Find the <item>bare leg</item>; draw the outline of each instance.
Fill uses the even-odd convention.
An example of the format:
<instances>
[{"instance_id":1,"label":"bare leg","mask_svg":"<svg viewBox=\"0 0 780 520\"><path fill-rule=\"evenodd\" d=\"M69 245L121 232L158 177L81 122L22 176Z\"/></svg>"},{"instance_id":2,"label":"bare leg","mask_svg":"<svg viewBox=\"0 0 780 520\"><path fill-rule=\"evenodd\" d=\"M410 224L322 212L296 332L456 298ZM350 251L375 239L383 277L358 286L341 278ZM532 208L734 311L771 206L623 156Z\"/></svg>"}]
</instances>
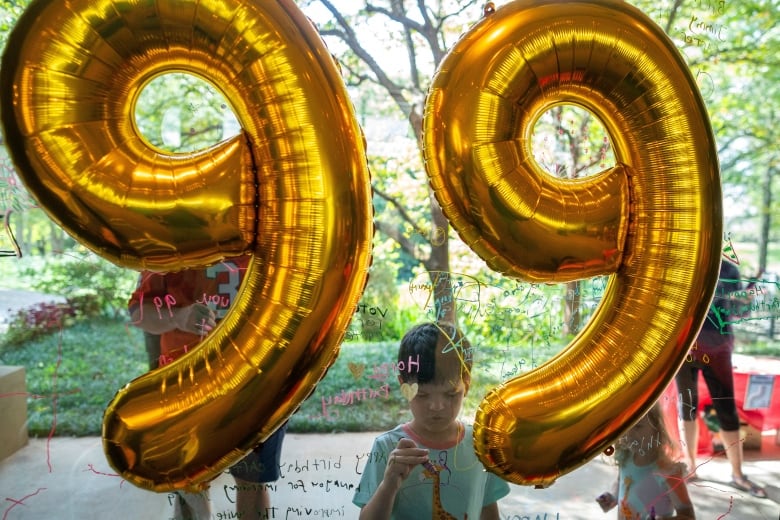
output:
<instances>
[{"instance_id":1,"label":"bare leg","mask_svg":"<svg viewBox=\"0 0 780 520\"><path fill-rule=\"evenodd\" d=\"M246 481L236 478L237 489L236 498L236 504L237 516L243 520L263 520L267 517L267 513L270 509L270 495L266 486L261 483L255 483Z\"/></svg>"},{"instance_id":2,"label":"bare leg","mask_svg":"<svg viewBox=\"0 0 780 520\"><path fill-rule=\"evenodd\" d=\"M211 512L210 503L208 497L208 491L204 491L199 493L179 492L179 494L185 502L193 520L211 520Z\"/></svg>"},{"instance_id":3,"label":"bare leg","mask_svg":"<svg viewBox=\"0 0 780 520\"><path fill-rule=\"evenodd\" d=\"M732 477L741 483L744 477L742 470L743 452L743 444L739 430L731 431L727 431L721 430L720 434L724 444L727 458L731 466Z\"/></svg>"},{"instance_id":4,"label":"bare leg","mask_svg":"<svg viewBox=\"0 0 780 520\"><path fill-rule=\"evenodd\" d=\"M749 480L742 471L743 453L743 440L740 430L732 431L725 431L721 430L721 436L723 440L726 451L726 455L730 463L732 470L732 480L734 485L740 489L747 491L753 496L761 498L767 498L766 490L761 486Z\"/></svg>"},{"instance_id":5,"label":"bare leg","mask_svg":"<svg viewBox=\"0 0 780 520\"><path fill-rule=\"evenodd\" d=\"M682 428L685 445L684 447L686 455L686 462L688 466L688 472L693 477L695 476L696 468L696 457L698 449L698 437L699 433L698 426L698 422L694 420L695 421L682 421Z\"/></svg>"},{"instance_id":6,"label":"bare leg","mask_svg":"<svg viewBox=\"0 0 780 520\"><path fill-rule=\"evenodd\" d=\"M176 495L175 493L173 516L172 515L173 520L191 520L191 515L182 497L177 493Z\"/></svg>"}]
</instances>

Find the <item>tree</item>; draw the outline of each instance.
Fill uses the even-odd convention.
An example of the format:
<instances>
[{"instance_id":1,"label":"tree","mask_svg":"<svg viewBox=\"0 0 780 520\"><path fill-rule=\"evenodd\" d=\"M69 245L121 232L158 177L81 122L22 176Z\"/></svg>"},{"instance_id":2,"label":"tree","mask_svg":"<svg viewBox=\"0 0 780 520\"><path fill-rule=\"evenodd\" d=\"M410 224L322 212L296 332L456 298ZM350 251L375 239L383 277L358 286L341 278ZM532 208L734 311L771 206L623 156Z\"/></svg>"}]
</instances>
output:
<instances>
[{"instance_id":1,"label":"tree","mask_svg":"<svg viewBox=\"0 0 780 520\"><path fill-rule=\"evenodd\" d=\"M460 35L483 16L484 2L473 0L359 0L301 0L300 7L309 15L339 61L363 128L369 138L369 161L373 176L375 221L379 236L403 253L392 264L407 271L416 263L424 268L439 291L436 301L445 301L450 288L441 274L450 272L455 239L428 185L422 157L422 112L427 92L437 66ZM775 21L780 18L778 0L750 0L738 3L719 0L637 0L636 4L662 26L685 55L709 108L720 156L729 231L744 238L759 237L758 269L765 270L777 214L772 205L778 169L778 140L780 30ZM161 133L166 112L180 127L180 150L192 150L219 139L225 110L210 86L179 80L149 87L149 99L139 104L138 126L154 146L166 145ZM599 124L587 111L572 112L570 107L558 107L539 121L539 130L555 137L547 153L541 146L537 160L553 174L575 177L595 172L613 160ZM20 0L0 2L0 41L1 43L28 1ZM13 194L10 186L0 186L3 195ZM578 305L574 300L570 311L575 318ZM575 320L569 322L575 331L579 326ZM448 319L453 309L444 309Z\"/></svg>"},{"instance_id":2,"label":"tree","mask_svg":"<svg viewBox=\"0 0 780 520\"><path fill-rule=\"evenodd\" d=\"M777 85L780 78L780 33L776 22L780 13L780 4L775 0L728 2L721 0L676 0L651 7L649 2L641 2L675 41L686 57L708 107L716 140L724 189L725 233L759 244L756 269L761 273L768 268L768 254L773 218L772 204L778 170L778 119L780 112L780 89Z\"/></svg>"},{"instance_id":3,"label":"tree","mask_svg":"<svg viewBox=\"0 0 780 520\"><path fill-rule=\"evenodd\" d=\"M410 193L409 186L427 186L422 156L422 114L425 97L435 69L444 57L449 46L470 22L475 21L481 13L476 1L439 0L432 2L393 0L381 2L366 1L356 9L354 3L337 5L332 0L311 0L301 3L304 10L309 10L323 38L335 47L345 50L337 54L348 86L371 92L384 94L393 106L382 109L400 114L407 123L416 145L416 156L404 157L405 165L386 157L374 156L369 148L369 164L375 176L373 184L376 205L384 210L376 213L375 224L379 232L392 239L408 255L421 263L430 275L437 307L437 318L454 321L454 306L446 305L439 308L440 302L451 301L449 238L449 225L431 191ZM381 37L374 41L367 39L371 29L380 31ZM323 8L326 16L315 16L316 7ZM400 56L404 56L403 67L400 66Z\"/></svg>"},{"instance_id":4,"label":"tree","mask_svg":"<svg viewBox=\"0 0 780 520\"><path fill-rule=\"evenodd\" d=\"M430 191L411 198L405 178L411 179L419 186L427 186L421 160L421 110L432 74L457 36L480 17L482 3L471 1L416 2L397 0L338 3L333 0L309 0L303 3L342 65L348 83L355 93L358 107L388 113L388 106L377 102L383 94L406 123L418 146L417 157L399 165L392 155L370 155L377 206L376 228L424 266L435 282L436 273L449 270L450 239L447 224ZM720 0L670 0L664 2L636 1L636 5L650 15L667 32L685 56L708 105L720 155L728 210L739 207L728 202L739 196L749 200L747 216L730 211L726 214L732 223L747 218L763 217L760 265L765 265L771 222L772 180L777 171L777 109L780 102L777 86L778 34L778 6L776 1L727 2ZM577 177L593 166L593 151L603 152L598 140L603 131L586 113L576 125L561 125L561 112L553 112L539 124L558 127L555 158L547 168L553 174ZM443 240L434 240L439 234L426 231L425 220L430 218L431 229L444 230ZM409 229L413 235L426 237L424 248L410 238ZM576 312L576 301L570 312ZM365 93L371 92L368 102Z\"/></svg>"}]
</instances>

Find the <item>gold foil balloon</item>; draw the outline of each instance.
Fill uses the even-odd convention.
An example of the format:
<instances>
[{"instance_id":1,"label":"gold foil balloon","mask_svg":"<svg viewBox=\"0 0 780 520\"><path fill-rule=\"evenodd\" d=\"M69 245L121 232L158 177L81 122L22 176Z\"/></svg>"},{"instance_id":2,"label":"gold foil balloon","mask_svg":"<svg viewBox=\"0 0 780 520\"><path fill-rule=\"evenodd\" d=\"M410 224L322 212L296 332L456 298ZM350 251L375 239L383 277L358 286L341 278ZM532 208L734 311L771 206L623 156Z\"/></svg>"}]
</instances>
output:
<instances>
[{"instance_id":1,"label":"gold foil balloon","mask_svg":"<svg viewBox=\"0 0 780 520\"><path fill-rule=\"evenodd\" d=\"M128 383L107 407L103 427L104 450L112 466L126 479L141 487L161 491L201 487L275 431L312 391L334 360L366 281L373 232L370 181L362 135L336 65L312 24L292 2L145 0L124 3L96 0L34 1L20 19L9 40L0 75L3 124L7 141L22 176L39 203L67 230L98 253L126 267L172 270L211 263L245 250L253 254L240 295L223 321L197 348L175 362ZM228 98L245 134L198 154L167 155L141 140L133 121L134 103L143 85L165 72L188 72L213 83Z\"/></svg>"},{"instance_id":2,"label":"gold foil balloon","mask_svg":"<svg viewBox=\"0 0 780 520\"><path fill-rule=\"evenodd\" d=\"M470 247L496 271L528 281L563 282L599 275L611 275L600 305L585 328L559 355L535 370L497 386L482 401L474 423L475 451L489 470L514 483L545 486L603 451L659 397L682 362L706 314L718 275L722 221L722 204L715 144L706 110L694 79L671 41L651 20L629 4L618 1L588 1L519 1L486 11L486 16L461 37L439 66L426 102L424 122L426 168L436 195L448 219ZM532 129L541 114L558 104L571 104L591 111L604 123L613 143L618 165L591 178L573 181L552 178L537 165L530 149Z\"/></svg>"}]
</instances>

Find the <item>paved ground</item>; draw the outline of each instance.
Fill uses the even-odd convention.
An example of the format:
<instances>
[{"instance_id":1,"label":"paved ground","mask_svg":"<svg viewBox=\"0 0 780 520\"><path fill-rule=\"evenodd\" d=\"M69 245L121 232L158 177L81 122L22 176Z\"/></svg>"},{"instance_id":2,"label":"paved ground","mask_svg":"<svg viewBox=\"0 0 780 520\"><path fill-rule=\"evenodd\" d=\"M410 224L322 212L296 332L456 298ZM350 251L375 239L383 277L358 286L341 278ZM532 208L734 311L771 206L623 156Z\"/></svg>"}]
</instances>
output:
<instances>
[{"instance_id":1,"label":"paved ground","mask_svg":"<svg viewBox=\"0 0 780 520\"><path fill-rule=\"evenodd\" d=\"M2 520L64 519L165 520L171 517L172 508L168 494L156 494L136 488L115 475L105 461L100 438L56 438L34 439L24 448L0 462L0 512ZM282 475L272 492L274 508L270 517L279 519L322 518L355 519L358 511L350 502L366 455L370 450L374 433L345 433L326 435L288 434L284 446ZM722 458L702 460L698 480L688 484L696 506L698 519L773 520L780 518L780 447L774 446L774 436L765 435L762 451L749 451L746 467L753 479L767 485L770 499L757 499L727 486L728 466ZM523 520L614 519L614 511L604 515L593 498L609 486L616 472L609 461L597 458L560 479L548 489L539 490L513 485L511 495L500 502L502 519ZM213 482L211 490L212 518L216 520L234 518L234 482L229 475L223 475Z\"/></svg>"}]
</instances>

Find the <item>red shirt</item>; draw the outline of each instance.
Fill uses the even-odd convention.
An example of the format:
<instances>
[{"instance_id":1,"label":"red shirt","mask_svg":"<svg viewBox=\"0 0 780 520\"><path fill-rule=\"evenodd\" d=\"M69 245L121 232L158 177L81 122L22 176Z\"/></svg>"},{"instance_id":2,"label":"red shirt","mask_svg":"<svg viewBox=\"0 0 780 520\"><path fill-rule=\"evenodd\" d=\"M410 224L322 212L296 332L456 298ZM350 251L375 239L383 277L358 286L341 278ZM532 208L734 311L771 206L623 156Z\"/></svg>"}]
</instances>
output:
<instances>
[{"instance_id":1,"label":"red shirt","mask_svg":"<svg viewBox=\"0 0 780 520\"><path fill-rule=\"evenodd\" d=\"M204 303L215 311L217 321L223 318L238 294L250 257L247 255L228 259L204 269L195 269L169 273L142 272L138 284L129 301L129 308L131 312L145 303L153 303L158 319L172 319L171 308L188 306L194 303ZM161 353L160 366L171 362L199 343L205 337L177 329L161 334Z\"/></svg>"}]
</instances>

